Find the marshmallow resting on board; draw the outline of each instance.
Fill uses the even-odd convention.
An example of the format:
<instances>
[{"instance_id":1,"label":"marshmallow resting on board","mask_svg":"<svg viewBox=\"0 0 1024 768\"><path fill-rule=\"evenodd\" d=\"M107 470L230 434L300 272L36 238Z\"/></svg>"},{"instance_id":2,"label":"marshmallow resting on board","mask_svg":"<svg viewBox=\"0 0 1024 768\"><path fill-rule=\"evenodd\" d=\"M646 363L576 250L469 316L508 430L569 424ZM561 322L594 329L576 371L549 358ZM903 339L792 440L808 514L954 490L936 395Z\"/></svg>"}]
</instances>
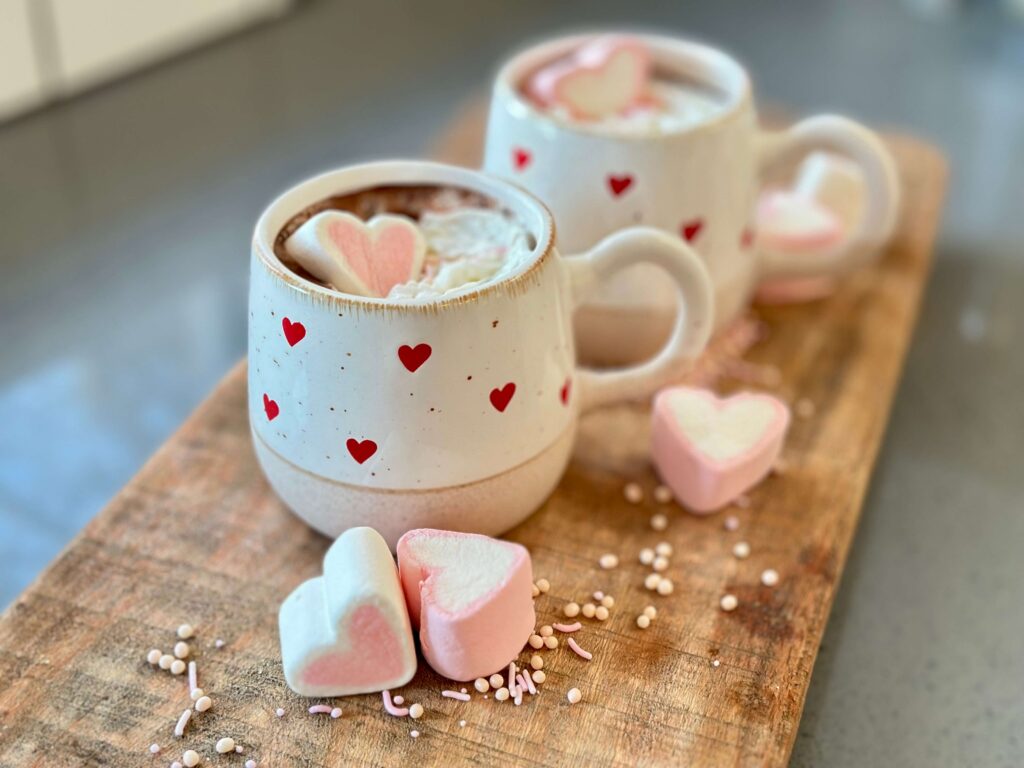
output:
<instances>
[{"instance_id":1,"label":"marshmallow resting on board","mask_svg":"<svg viewBox=\"0 0 1024 768\"><path fill-rule=\"evenodd\" d=\"M384 539L372 528L358 527L345 530L325 554L323 576L308 580L297 587L282 604L279 613L279 627L285 679L292 690L303 696L341 696L379 691L402 686L411 680L417 669L416 653L408 613L394 560Z\"/></svg>"},{"instance_id":2,"label":"marshmallow resting on board","mask_svg":"<svg viewBox=\"0 0 1024 768\"><path fill-rule=\"evenodd\" d=\"M706 513L718 510L761 481L770 471L781 451L790 420L789 409L783 402L769 395L745 392L722 399L707 390L684 387L670 387L662 390L655 396L652 417L652 460L661 478L682 505L693 512Z\"/></svg>"},{"instance_id":3,"label":"marshmallow resting on board","mask_svg":"<svg viewBox=\"0 0 1024 768\"><path fill-rule=\"evenodd\" d=\"M386 297L394 286L418 279L426 252L425 240L418 226L406 217L387 214L375 216L367 222L348 212L332 210L318 213L302 224L285 242L285 249L307 272L341 292L368 297Z\"/></svg>"},{"instance_id":4,"label":"marshmallow resting on board","mask_svg":"<svg viewBox=\"0 0 1024 768\"><path fill-rule=\"evenodd\" d=\"M651 56L646 46L637 39L620 36L603 36L589 42L570 55L541 68L529 78L526 88L528 94L542 106L564 108L575 118L583 120L598 119L609 115L620 114L642 103L646 95L651 71Z\"/></svg>"},{"instance_id":5,"label":"marshmallow resting on board","mask_svg":"<svg viewBox=\"0 0 1024 768\"><path fill-rule=\"evenodd\" d=\"M480 535L417 528L403 535L397 545L399 569L412 624L419 628L420 645L425 661L440 674L453 680L464 681L487 676L504 668L517 657L533 631L536 619L532 595L532 566L528 551L520 545Z\"/></svg>"}]
</instances>

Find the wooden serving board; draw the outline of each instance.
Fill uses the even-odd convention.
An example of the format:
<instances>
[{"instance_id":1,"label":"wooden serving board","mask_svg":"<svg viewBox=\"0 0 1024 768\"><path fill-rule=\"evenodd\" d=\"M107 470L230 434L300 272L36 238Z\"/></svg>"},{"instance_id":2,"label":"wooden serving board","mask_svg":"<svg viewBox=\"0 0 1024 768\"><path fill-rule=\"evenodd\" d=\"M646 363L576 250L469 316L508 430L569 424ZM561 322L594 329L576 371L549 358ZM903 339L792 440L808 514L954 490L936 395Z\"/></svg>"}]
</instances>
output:
<instances>
[{"instance_id":1,"label":"wooden serving board","mask_svg":"<svg viewBox=\"0 0 1024 768\"><path fill-rule=\"evenodd\" d=\"M889 137L901 169L905 203L894 242L879 265L848 280L834 297L816 304L762 310L771 337L751 350L747 359L781 371L779 390L786 398L809 398L817 407L812 418L795 419L785 452L788 471L770 478L750 494L750 509L737 509L740 531L725 532L722 516L696 517L650 499L656 481L647 459L648 410L641 406L612 408L585 418L575 458L557 491L539 512L508 535L531 549L536 577L550 580L551 592L537 599L539 624L555 621L565 603L600 589L617 599L609 621L585 620L577 641L595 655L588 663L564 646L543 652L547 682L519 707L476 696L468 704L439 696L449 684L424 667L402 694L428 711L419 722L387 716L377 695L340 699L341 719L310 715L282 681L276 626L277 605L298 582L319 573L327 542L288 513L269 490L254 461L247 422L244 365L239 365L111 503L0 618L0 766L84 765L167 766L188 747L201 753L204 765L239 766L250 756L262 766L441 765L783 765L790 755L812 669L880 444L925 283L945 184L945 163L936 151L912 139ZM187 621L199 627L193 647L201 685L215 701L212 710L194 717L182 739L171 737L175 721L188 704L185 680L149 667L144 658L149 648L171 649L177 625ZM637 551L662 539L672 543L674 594L662 598L644 590ZM212 744L227 735L246 747L246 756L217 756ZM649 492L640 506L625 502L621 489L636 480ZM661 611L650 629L638 630L634 618L649 603ZM782 575L774 590L759 585L759 573L770 566ZM669 528L656 534L647 521L658 510L669 513ZM477 131L467 122L452 147L472 147ZM605 551L620 555L620 567L602 572L596 562ZM726 591L739 596L739 609L725 614L717 605ZM742 538L752 546L749 560L735 560L730 548ZM566 690L580 688L583 702L568 705ZM149 756L151 743L162 745L161 755Z\"/></svg>"}]
</instances>

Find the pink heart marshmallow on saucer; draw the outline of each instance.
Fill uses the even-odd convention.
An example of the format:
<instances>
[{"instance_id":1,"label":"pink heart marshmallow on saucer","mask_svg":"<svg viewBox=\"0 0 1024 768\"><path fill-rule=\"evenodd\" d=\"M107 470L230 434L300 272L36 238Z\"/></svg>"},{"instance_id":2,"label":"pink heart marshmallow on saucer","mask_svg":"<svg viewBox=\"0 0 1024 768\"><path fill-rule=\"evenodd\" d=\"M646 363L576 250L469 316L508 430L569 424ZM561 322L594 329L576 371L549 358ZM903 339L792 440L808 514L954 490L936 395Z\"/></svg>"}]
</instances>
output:
<instances>
[{"instance_id":1,"label":"pink heart marshmallow on saucer","mask_svg":"<svg viewBox=\"0 0 1024 768\"><path fill-rule=\"evenodd\" d=\"M532 75L527 82L526 90L533 99L545 107L563 107L575 118L585 120L599 119L605 116L622 113L644 102L651 71L651 54L640 40L622 36L603 36L583 45L572 55L549 64Z\"/></svg>"},{"instance_id":2,"label":"pink heart marshmallow on saucer","mask_svg":"<svg viewBox=\"0 0 1024 768\"><path fill-rule=\"evenodd\" d=\"M418 627L422 653L428 664L440 674L456 681L465 681L487 676L504 668L517 657L533 630L536 620L532 595L532 566L528 551L520 545L480 535L418 528L403 535L397 545L399 571L413 627Z\"/></svg>"},{"instance_id":3,"label":"pink heart marshmallow on saucer","mask_svg":"<svg viewBox=\"0 0 1024 768\"><path fill-rule=\"evenodd\" d=\"M298 228L286 241L285 250L313 276L332 285L338 291L366 297L386 297L393 287L419 278L426 251L425 240L417 225L406 217L388 214L376 216L366 222L347 212L332 210L316 214Z\"/></svg>"},{"instance_id":4,"label":"pink heart marshmallow on saucer","mask_svg":"<svg viewBox=\"0 0 1024 768\"><path fill-rule=\"evenodd\" d=\"M790 420L789 408L781 401L769 395L745 392L721 399L708 390L685 387L671 387L662 390L655 396L652 417L652 460L661 478L681 504L693 512L706 513L718 510L761 481L770 471L781 451Z\"/></svg>"}]
</instances>

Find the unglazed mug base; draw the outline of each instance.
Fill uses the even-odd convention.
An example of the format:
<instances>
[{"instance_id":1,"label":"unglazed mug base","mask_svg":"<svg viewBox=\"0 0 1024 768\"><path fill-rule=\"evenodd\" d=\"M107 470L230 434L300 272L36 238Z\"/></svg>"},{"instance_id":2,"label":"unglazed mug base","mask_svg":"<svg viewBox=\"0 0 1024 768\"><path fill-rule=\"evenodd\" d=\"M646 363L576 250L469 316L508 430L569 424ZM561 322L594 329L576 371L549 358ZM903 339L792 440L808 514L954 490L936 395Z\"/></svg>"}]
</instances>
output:
<instances>
[{"instance_id":1,"label":"unglazed mug base","mask_svg":"<svg viewBox=\"0 0 1024 768\"><path fill-rule=\"evenodd\" d=\"M569 461L576 432L576 419L556 440L533 458L497 475L463 485L422 490L391 490L351 485L313 474L289 462L272 449L252 430L253 443L260 466L278 497L299 517L313 528L334 539L349 527L371 524L383 537L393 551L400 536L411 529L425 527L497 536L514 527L539 508L554 490Z\"/></svg>"}]
</instances>

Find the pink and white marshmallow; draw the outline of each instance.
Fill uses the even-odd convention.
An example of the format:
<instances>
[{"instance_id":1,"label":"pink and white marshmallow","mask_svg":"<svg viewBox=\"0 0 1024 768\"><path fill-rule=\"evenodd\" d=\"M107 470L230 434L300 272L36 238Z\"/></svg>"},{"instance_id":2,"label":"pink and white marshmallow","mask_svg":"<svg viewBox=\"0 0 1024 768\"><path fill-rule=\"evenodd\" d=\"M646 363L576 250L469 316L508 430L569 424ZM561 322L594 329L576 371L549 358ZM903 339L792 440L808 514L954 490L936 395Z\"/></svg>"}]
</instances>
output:
<instances>
[{"instance_id":1,"label":"pink and white marshmallow","mask_svg":"<svg viewBox=\"0 0 1024 768\"><path fill-rule=\"evenodd\" d=\"M408 613L394 560L384 539L373 528L359 527L344 531L325 555L323 576L308 580L297 587L282 604L279 613L279 627L285 679L292 690L305 697L342 696L379 691L402 686L411 680L417 669L415 647Z\"/></svg>"},{"instance_id":2,"label":"pink and white marshmallow","mask_svg":"<svg viewBox=\"0 0 1024 768\"><path fill-rule=\"evenodd\" d=\"M536 620L532 595L532 566L528 551L520 545L480 535L418 528L403 535L397 545L400 576L413 626L418 628L422 653L429 665L441 675L457 681L466 681L487 676L507 666L516 658L533 631Z\"/></svg>"},{"instance_id":3,"label":"pink and white marshmallow","mask_svg":"<svg viewBox=\"0 0 1024 768\"><path fill-rule=\"evenodd\" d=\"M761 481L770 471L781 451L790 420L790 412L785 403L769 395L745 392L721 399L708 390L685 387L671 387L662 390L655 396L652 418L652 460L662 480L672 491L678 501L693 512L706 513L718 510Z\"/></svg>"},{"instance_id":4,"label":"pink and white marshmallow","mask_svg":"<svg viewBox=\"0 0 1024 768\"><path fill-rule=\"evenodd\" d=\"M564 108L576 119L591 120L622 113L642 103L646 96L652 68L650 52L640 40L623 36L601 36L582 46L571 55L545 66L530 77L526 85L527 94L542 106Z\"/></svg>"},{"instance_id":5,"label":"pink and white marshmallow","mask_svg":"<svg viewBox=\"0 0 1024 768\"><path fill-rule=\"evenodd\" d=\"M375 216L366 222L347 212L331 210L318 213L300 226L286 241L285 250L309 273L342 292L369 297L386 297L394 286L418 279L426 253L425 240L418 226L411 220L402 216L387 214Z\"/></svg>"}]
</instances>

